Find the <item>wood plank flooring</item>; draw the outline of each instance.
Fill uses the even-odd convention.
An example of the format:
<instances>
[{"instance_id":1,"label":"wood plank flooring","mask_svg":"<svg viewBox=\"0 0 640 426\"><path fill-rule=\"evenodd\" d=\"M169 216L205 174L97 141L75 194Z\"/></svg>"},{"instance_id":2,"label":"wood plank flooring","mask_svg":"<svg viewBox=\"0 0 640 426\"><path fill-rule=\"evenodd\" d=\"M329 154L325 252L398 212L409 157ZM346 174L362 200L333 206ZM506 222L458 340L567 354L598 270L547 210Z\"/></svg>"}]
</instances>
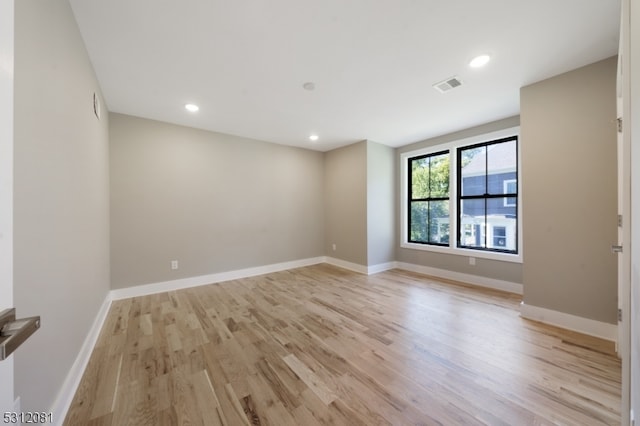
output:
<instances>
[{"instance_id":1,"label":"wood plank flooring","mask_svg":"<svg viewBox=\"0 0 640 426\"><path fill-rule=\"evenodd\" d=\"M64 424L69 425L546 425L620 425L621 371L612 343L522 319L518 312L520 296L445 282L397 269L366 277L324 264L261 276L114 302Z\"/></svg>"}]
</instances>

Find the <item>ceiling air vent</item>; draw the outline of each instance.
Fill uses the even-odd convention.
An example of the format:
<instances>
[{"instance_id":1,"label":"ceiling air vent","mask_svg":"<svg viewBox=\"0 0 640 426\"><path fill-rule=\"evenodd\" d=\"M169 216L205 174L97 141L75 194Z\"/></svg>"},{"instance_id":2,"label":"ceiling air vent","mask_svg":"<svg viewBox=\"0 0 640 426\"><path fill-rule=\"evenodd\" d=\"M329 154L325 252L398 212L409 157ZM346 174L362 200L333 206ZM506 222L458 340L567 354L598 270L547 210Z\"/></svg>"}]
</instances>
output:
<instances>
[{"instance_id":1,"label":"ceiling air vent","mask_svg":"<svg viewBox=\"0 0 640 426\"><path fill-rule=\"evenodd\" d=\"M454 76L437 83L433 84L433 87L440 92L443 93L447 92L453 89L462 85L462 81L456 76Z\"/></svg>"}]
</instances>

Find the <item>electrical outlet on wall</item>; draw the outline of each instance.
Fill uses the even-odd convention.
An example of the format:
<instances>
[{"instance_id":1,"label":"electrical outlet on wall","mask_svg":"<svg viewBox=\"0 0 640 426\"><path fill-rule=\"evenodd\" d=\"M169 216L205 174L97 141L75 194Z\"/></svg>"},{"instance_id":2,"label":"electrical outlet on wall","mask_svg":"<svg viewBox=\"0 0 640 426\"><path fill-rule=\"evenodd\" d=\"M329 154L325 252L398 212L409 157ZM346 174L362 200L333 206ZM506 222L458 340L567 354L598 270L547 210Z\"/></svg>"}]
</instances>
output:
<instances>
[{"instance_id":1,"label":"electrical outlet on wall","mask_svg":"<svg viewBox=\"0 0 640 426\"><path fill-rule=\"evenodd\" d=\"M336 251L337 247L337 246L334 242L332 245L332 250L335 251Z\"/></svg>"},{"instance_id":2,"label":"electrical outlet on wall","mask_svg":"<svg viewBox=\"0 0 640 426\"><path fill-rule=\"evenodd\" d=\"M469 264L473 266L476 265L476 258L474 257L469 257Z\"/></svg>"},{"instance_id":3,"label":"electrical outlet on wall","mask_svg":"<svg viewBox=\"0 0 640 426\"><path fill-rule=\"evenodd\" d=\"M178 264L178 260L172 260L171 263L171 270L177 270L179 266Z\"/></svg>"}]
</instances>

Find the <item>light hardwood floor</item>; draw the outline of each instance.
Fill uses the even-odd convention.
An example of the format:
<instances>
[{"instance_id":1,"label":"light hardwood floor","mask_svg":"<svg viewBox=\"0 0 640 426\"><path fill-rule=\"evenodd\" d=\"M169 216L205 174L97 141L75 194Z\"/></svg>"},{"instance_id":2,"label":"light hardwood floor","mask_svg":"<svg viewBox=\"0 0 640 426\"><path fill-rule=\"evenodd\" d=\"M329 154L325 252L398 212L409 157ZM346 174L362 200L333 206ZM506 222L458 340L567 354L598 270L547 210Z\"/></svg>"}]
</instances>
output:
<instances>
[{"instance_id":1,"label":"light hardwood floor","mask_svg":"<svg viewBox=\"0 0 640 426\"><path fill-rule=\"evenodd\" d=\"M114 302L66 419L66 425L377 425L447 425L470 424L509 425L575 425L620 424L621 366L609 342L522 319L519 315L520 296L448 283L398 269L366 277L324 264L266 275Z\"/></svg>"}]
</instances>

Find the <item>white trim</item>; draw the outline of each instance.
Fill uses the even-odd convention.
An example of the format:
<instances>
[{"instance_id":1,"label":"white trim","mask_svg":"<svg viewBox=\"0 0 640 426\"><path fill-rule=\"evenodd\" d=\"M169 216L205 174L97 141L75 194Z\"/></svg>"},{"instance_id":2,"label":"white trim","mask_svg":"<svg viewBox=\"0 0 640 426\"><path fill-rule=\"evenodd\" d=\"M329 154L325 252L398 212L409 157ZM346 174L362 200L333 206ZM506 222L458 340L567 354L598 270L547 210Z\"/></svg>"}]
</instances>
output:
<instances>
[{"instance_id":1,"label":"white trim","mask_svg":"<svg viewBox=\"0 0 640 426\"><path fill-rule=\"evenodd\" d=\"M321 256L322 257L311 258L213 274L150 284L121 289L112 290L108 293L102 306L99 311L75 361L70 370L51 410L54 415L54 424L62 425L79 385L107 316L112 301L117 300L192 287L271 273L291 269L323 263L327 263L363 274L372 274L395 268L396 262L391 262L367 267L338 259ZM21 403L18 398L16 404Z\"/></svg>"},{"instance_id":2,"label":"white trim","mask_svg":"<svg viewBox=\"0 0 640 426\"><path fill-rule=\"evenodd\" d=\"M116 300L174 290L259 275L321 263L325 261L324 257L312 258L280 263L209 275L138 286L129 288L112 290L108 293L80 350L51 409L54 417L54 424L62 425L72 402L106 319L112 301Z\"/></svg>"},{"instance_id":3,"label":"white trim","mask_svg":"<svg viewBox=\"0 0 640 426\"><path fill-rule=\"evenodd\" d=\"M14 166L13 161L14 153L14 54L15 4L14 0L0 0L0 311L14 307L13 242L13 224ZM0 384L0 414L14 408L15 399L14 386L14 360L12 355L0 363L0 376L3 380Z\"/></svg>"},{"instance_id":4,"label":"white trim","mask_svg":"<svg viewBox=\"0 0 640 426\"><path fill-rule=\"evenodd\" d=\"M495 252L469 249L446 246L439 246L414 243L402 242L399 247L410 249L454 255L471 257L515 263L523 263L523 259L521 254L516 254Z\"/></svg>"},{"instance_id":5,"label":"white trim","mask_svg":"<svg viewBox=\"0 0 640 426\"><path fill-rule=\"evenodd\" d=\"M614 342L617 342L617 325L598 321L561 312L526 304L521 301L521 317L570 330L597 337Z\"/></svg>"},{"instance_id":6,"label":"white trim","mask_svg":"<svg viewBox=\"0 0 640 426\"><path fill-rule=\"evenodd\" d=\"M370 273L367 266L362 265L331 257L325 257L324 262L329 264L335 266L355 272L367 275Z\"/></svg>"},{"instance_id":7,"label":"white trim","mask_svg":"<svg viewBox=\"0 0 640 426\"><path fill-rule=\"evenodd\" d=\"M518 263L523 263L523 228L522 201L521 144L518 148L518 210L517 214L518 220L517 230L518 240L517 254L467 249L456 247L457 221L457 186L454 178L457 168L457 156L455 152L457 148L508 137L517 136L520 142L520 125L500 130L436 145L428 146L400 154L400 223L401 247L403 248L466 256ZM408 191L408 159L420 155L439 152L447 149L450 153L450 192L449 196L450 228L450 240L448 246L441 246L411 243L407 241L408 227L407 195Z\"/></svg>"},{"instance_id":8,"label":"white trim","mask_svg":"<svg viewBox=\"0 0 640 426\"><path fill-rule=\"evenodd\" d=\"M520 135L520 125L516 126L465 138L447 142L441 144L425 147L402 153L401 156L408 157L412 157L420 155L424 153L432 152L436 152L448 149L452 149L464 146L480 143L512 136L515 135Z\"/></svg>"},{"instance_id":9,"label":"white trim","mask_svg":"<svg viewBox=\"0 0 640 426\"><path fill-rule=\"evenodd\" d=\"M396 268L396 261L382 263L370 266L366 266L336 258L325 256L327 257L322 258L322 262L316 262L319 263L326 263L338 267L362 274L366 275L370 275L378 273Z\"/></svg>"},{"instance_id":10,"label":"white trim","mask_svg":"<svg viewBox=\"0 0 640 426\"><path fill-rule=\"evenodd\" d=\"M402 262L396 262L396 268L432 276L456 281L471 285L498 290L504 291L521 295L523 294L523 285L518 283L469 274L431 267Z\"/></svg>"},{"instance_id":11,"label":"white trim","mask_svg":"<svg viewBox=\"0 0 640 426\"><path fill-rule=\"evenodd\" d=\"M111 296L112 300L117 300L148 295L163 292L217 283L271 273L296 268L317 264L325 262L325 257L316 257L262 266L193 277L135 286L119 289L111 290Z\"/></svg>"},{"instance_id":12,"label":"white trim","mask_svg":"<svg viewBox=\"0 0 640 426\"><path fill-rule=\"evenodd\" d=\"M64 383L56 398L51 410L53 414L53 423L57 425L62 425L72 402L95 346L108 314L112 299L108 293L94 321L72 366L67 375Z\"/></svg>"},{"instance_id":13,"label":"white trim","mask_svg":"<svg viewBox=\"0 0 640 426\"><path fill-rule=\"evenodd\" d=\"M393 269L397 267L397 262L393 261L393 262L382 263L380 264L369 266L367 268L367 274L370 275L382 272Z\"/></svg>"}]
</instances>

